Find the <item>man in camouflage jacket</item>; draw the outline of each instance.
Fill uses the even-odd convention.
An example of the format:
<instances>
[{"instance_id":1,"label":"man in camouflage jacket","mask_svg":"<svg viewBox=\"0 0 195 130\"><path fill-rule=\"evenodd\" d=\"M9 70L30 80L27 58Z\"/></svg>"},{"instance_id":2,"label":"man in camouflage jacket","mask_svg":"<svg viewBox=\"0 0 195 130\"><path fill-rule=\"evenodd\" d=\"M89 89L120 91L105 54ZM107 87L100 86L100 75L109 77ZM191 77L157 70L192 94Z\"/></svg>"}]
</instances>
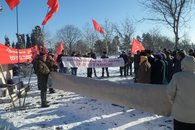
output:
<instances>
[{"instance_id":1,"label":"man in camouflage jacket","mask_svg":"<svg viewBox=\"0 0 195 130\"><path fill-rule=\"evenodd\" d=\"M41 92L41 107L49 107L49 104L48 106L46 98L47 88L47 84L48 78L50 71L45 62L46 62L46 55L44 54L40 54L40 59L38 60L37 67L37 71L38 87L40 88Z\"/></svg>"}]
</instances>

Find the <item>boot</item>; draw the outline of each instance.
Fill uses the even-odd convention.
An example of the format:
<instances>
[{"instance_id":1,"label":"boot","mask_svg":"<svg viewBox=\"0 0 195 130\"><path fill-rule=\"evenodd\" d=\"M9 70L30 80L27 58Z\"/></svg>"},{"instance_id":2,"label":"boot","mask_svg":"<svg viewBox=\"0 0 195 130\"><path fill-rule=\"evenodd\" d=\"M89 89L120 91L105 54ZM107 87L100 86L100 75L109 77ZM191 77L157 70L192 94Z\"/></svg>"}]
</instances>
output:
<instances>
[{"instance_id":1,"label":"boot","mask_svg":"<svg viewBox=\"0 0 195 130\"><path fill-rule=\"evenodd\" d=\"M44 101L41 106L43 108L49 107L49 105L45 102L47 101Z\"/></svg>"},{"instance_id":2,"label":"boot","mask_svg":"<svg viewBox=\"0 0 195 130\"><path fill-rule=\"evenodd\" d=\"M49 88L49 90L50 94L55 93L55 90L53 88Z\"/></svg>"}]
</instances>

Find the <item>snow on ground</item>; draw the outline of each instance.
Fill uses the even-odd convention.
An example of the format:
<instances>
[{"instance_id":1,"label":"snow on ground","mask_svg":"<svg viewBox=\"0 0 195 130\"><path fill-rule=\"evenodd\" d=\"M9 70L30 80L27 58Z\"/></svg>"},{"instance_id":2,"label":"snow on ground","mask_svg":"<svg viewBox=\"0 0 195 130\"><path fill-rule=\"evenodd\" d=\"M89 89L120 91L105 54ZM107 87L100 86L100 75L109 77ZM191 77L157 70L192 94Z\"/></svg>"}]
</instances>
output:
<instances>
[{"instance_id":1,"label":"snow on ground","mask_svg":"<svg viewBox=\"0 0 195 130\"><path fill-rule=\"evenodd\" d=\"M37 88L37 82L34 74L31 81L32 86L33 86L29 92L26 100L26 104L24 108L20 108L13 109L11 103L0 104L0 130L4 128L11 130L172 130L172 119L168 117L164 117L137 110L116 105L111 103L96 99L94 99L71 92L56 90L56 93L52 94L47 93L48 100L51 107L45 108L40 108L40 92ZM119 76L119 68L109 68L110 76L109 78L102 78L98 80L108 80L119 83L124 84L128 84L134 81L132 76L122 77ZM86 77L86 69L78 69L78 76ZM101 75L101 69L96 69L98 77L102 76ZM21 79L25 82L29 81L28 78ZM18 102L16 105L18 106Z\"/></svg>"}]
</instances>

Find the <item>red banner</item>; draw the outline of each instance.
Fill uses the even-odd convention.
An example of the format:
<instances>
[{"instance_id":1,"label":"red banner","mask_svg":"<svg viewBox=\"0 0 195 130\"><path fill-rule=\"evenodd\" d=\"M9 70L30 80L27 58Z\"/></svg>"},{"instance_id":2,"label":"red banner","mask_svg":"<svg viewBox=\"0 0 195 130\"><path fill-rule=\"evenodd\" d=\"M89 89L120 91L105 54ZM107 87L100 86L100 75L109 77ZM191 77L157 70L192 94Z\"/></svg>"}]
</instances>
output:
<instances>
[{"instance_id":1,"label":"red banner","mask_svg":"<svg viewBox=\"0 0 195 130\"><path fill-rule=\"evenodd\" d=\"M20 63L29 62L27 61L32 61L33 58L38 54L39 54L38 46L37 45L33 47L26 49L17 49L6 46L2 44L0 44L0 64L14 64L19 62ZM18 58L19 56L19 60Z\"/></svg>"}]
</instances>

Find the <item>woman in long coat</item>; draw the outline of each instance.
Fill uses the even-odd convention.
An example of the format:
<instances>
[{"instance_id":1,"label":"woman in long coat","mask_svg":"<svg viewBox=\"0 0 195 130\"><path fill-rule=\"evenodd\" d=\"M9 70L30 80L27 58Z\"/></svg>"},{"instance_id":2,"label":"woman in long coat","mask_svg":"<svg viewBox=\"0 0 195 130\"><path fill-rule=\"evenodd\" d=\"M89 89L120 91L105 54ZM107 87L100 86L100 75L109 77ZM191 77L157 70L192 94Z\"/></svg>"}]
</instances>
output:
<instances>
[{"instance_id":1,"label":"woman in long coat","mask_svg":"<svg viewBox=\"0 0 195 130\"><path fill-rule=\"evenodd\" d=\"M186 56L181 62L181 64L182 72L179 72L174 74L172 79L167 88L167 90L168 96L172 104L172 115L174 119L174 130L195 130L195 85L195 61L194 57L190 56Z\"/></svg>"},{"instance_id":2,"label":"woman in long coat","mask_svg":"<svg viewBox=\"0 0 195 130\"><path fill-rule=\"evenodd\" d=\"M149 62L148 63L148 59L147 56L141 56L140 59L140 63L138 71L138 77L137 82L140 83L150 83L151 81L151 66Z\"/></svg>"}]
</instances>

